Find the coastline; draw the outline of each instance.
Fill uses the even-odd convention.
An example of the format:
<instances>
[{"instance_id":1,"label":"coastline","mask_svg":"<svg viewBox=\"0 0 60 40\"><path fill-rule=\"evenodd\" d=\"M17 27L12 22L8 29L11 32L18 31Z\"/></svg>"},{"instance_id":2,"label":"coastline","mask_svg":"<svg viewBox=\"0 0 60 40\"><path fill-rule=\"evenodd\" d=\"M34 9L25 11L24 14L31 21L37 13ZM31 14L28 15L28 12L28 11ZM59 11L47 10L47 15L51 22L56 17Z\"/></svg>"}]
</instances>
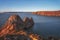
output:
<instances>
[{"instance_id":1,"label":"coastline","mask_svg":"<svg viewBox=\"0 0 60 40\"><path fill-rule=\"evenodd\" d=\"M45 16L60 16L60 11L38 11L36 12L32 12L32 14L40 15Z\"/></svg>"}]
</instances>

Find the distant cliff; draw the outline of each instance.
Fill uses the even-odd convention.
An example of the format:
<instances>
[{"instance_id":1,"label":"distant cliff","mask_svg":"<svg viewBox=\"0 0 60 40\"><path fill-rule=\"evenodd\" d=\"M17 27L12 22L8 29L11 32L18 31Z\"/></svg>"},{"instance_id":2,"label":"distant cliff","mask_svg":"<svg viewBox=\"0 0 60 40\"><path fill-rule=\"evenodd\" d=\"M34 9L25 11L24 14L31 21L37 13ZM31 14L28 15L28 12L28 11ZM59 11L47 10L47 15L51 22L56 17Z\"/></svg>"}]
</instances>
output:
<instances>
[{"instance_id":1,"label":"distant cliff","mask_svg":"<svg viewBox=\"0 0 60 40\"><path fill-rule=\"evenodd\" d=\"M32 12L32 14L34 14L46 16L60 16L60 11L38 11L36 12Z\"/></svg>"}]
</instances>

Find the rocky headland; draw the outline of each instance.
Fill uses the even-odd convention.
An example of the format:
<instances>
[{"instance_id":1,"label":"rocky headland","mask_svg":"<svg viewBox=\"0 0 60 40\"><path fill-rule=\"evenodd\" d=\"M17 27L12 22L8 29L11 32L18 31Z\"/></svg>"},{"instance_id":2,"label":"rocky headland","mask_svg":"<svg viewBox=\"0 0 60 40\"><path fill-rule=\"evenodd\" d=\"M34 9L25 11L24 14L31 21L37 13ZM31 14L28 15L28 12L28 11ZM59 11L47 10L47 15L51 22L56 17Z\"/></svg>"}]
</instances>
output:
<instances>
[{"instance_id":1,"label":"rocky headland","mask_svg":"<svg viewBox=\"0 0 60 40\"><path fill-rule=\"evenodd\" d=\"M34 26L34 22L32 17L30 18L26 17L22 20L20 16L18 15L12 15L7 19L6 23L1 27L3 28L0 28L0 40L58 40L60 39L50 36L47 38L41 37L40 35L36 34L31 31L27 31L31 29L29 28L31 28Z\"/></svg>"},{"instance_id":2,"label":"rocky headland","mask_svg":"<svg viewBox=\"0 0 60 40\"><path fill-rule=\"evenodd\" d=\"M60 10L58 11L42 11L32 12L32 14L40 15L47 16L60 16Z\"/></svg>"},{"instance_id":3,"label":"rocky headland","mask_svg":"<svg viewBox=\"0 0 60 40\"><path fill-rule=\"evenodd\" d=\"M32 33L34 32L26 31L33 27L34 23L33 18L32 20L32 16L31 18L26 17L22 20L20 16L16 15L12 15L7 19L6 23L1 27L3 28L0 28L0 40L40 40L41 39L39 35Z\"/></svg>"}]
</instances>

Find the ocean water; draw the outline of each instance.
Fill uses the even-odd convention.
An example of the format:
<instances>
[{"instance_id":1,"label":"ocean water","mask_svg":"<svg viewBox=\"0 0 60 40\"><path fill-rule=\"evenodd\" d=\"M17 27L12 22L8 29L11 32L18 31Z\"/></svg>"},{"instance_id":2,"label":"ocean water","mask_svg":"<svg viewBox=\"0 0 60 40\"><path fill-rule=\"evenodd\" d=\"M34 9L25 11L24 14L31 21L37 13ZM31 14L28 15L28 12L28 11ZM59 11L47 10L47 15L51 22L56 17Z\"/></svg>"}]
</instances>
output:
<instances>
[{"instance_id":1,"label":"ocean water","mask_svg":"<svg viewBox=\"0 0 60 40\"><path fill-rule=\"evenodd\" d=\"M52 36L59 37L60 37L60 17L53 17L45 16L35 15L30 12L23 12L19 13L1 13L0 16L0 27L2 27L5 22L6 22L9 17L10 16L14 14L15 14L19 15L22 19L23 21L24 17L30 17L28 18L32 17L34 21L35 24L34 25L32 29L33 32L38 34L44 37Z\"/></svg>"}]
</instances>

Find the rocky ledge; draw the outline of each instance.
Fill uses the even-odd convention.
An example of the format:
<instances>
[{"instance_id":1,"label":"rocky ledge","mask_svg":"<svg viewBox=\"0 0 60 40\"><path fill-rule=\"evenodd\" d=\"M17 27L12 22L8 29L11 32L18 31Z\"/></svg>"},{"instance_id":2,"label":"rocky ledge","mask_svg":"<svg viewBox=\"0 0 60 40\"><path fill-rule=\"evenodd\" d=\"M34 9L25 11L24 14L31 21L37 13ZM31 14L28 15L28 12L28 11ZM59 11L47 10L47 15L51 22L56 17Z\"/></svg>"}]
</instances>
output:
<instances>
[{"instance_id":1,"label":"rocky ledge","mask_svg":"<svg viewBox=\"0 0 60 40\"><path fill-rule=\"evenodd\" d=\"M40 15L47 16L60 16L60 10L58 11L42 11L32 12L32 14Z\"/></svg>"}]
</instances>

